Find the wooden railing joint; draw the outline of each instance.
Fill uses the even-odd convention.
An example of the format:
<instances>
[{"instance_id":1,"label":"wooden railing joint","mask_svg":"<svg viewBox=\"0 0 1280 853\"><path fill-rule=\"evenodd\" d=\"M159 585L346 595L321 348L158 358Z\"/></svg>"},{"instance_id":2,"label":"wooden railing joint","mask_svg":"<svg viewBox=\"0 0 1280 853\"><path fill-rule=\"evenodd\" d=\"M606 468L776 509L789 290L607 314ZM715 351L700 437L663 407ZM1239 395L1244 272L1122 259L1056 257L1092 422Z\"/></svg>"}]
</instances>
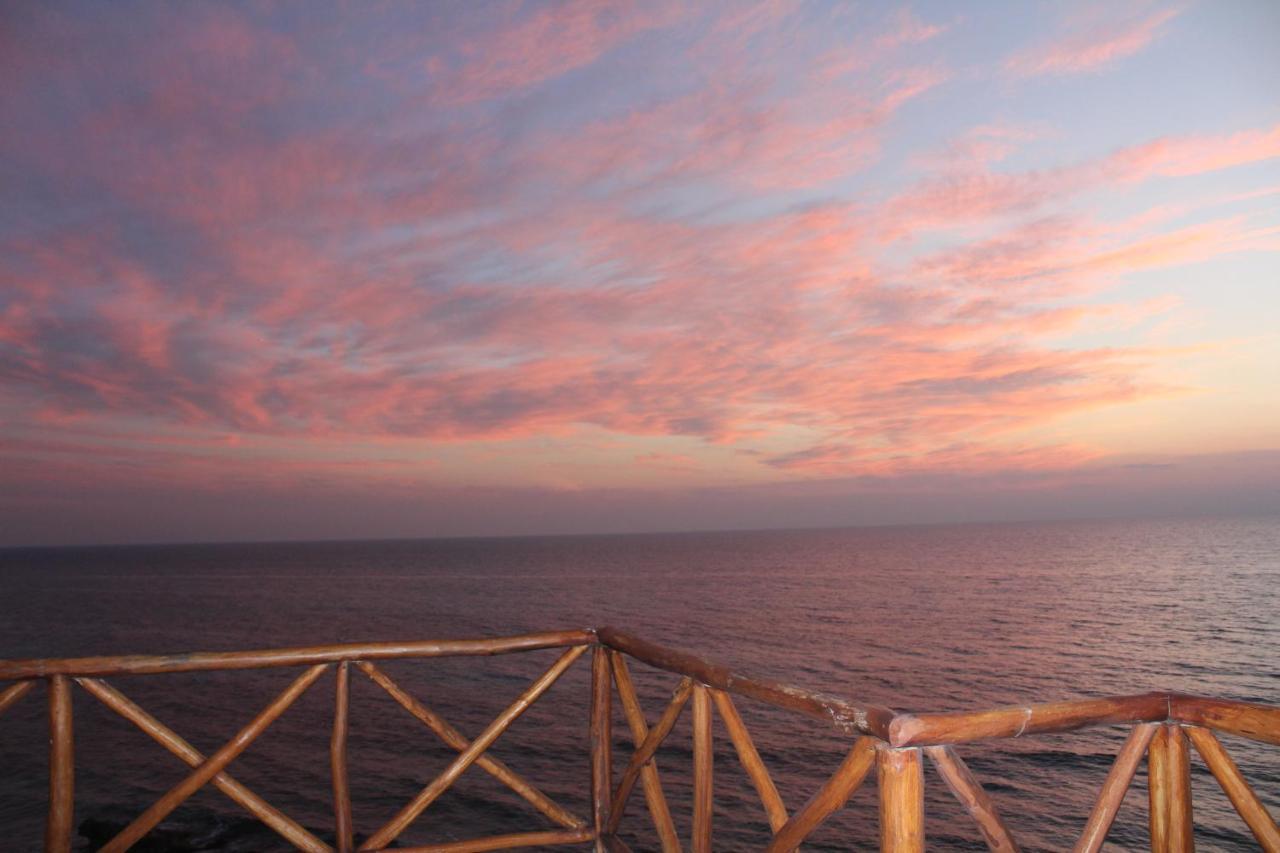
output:
<instances>
[{"instance_id":1,"label":"wooden railing joint","mask_svg":"<svg viewBox=\"0 0 1280 853\"><path fill-rule=\"evenodd\" d=\"M599 853L628 850L618 833L630 795L640 782L663 853L682 853L654 757L686 706L692 703L693 743L692 851L703 853L712 847L713 779L713 714L720 717L774 832L771 853L793 850L855 791L874 763L880 783L881 850L899 853L924 849L922 755L927 755L954 796L977 823L992 851L1018 850L993 801L953 748L977 740L1073 731L1088 726L1130 723L1133 727L1107 775L1075 850L1090 853L1100 850L1144 754L1148 758L1151 843L1153 851L1193 850L1189 758L1193 746L1265 851L1280 853L1280 829L1215 735L1215 731L1280 745L1280 707L1187 695L1166 691L968 712L900 713L739 673L727 667L605 627L467 640L344 644L258 651L0 661L0 714L14 705L42 679L49 687L49 797L45 850L69 852L74 821L74 768L70 684L77 683L191 767L190 773L101 849L109 853L126 850L200 787L210 783L299 849L314 853L332 853L332 848L234 779L225 768L333 663L337 664L330 750L336 852L351 853L355 847L347 763L351 666L360 670L459 754L449 766L358 848L363 852L382 851L474 763L509 787L560 828L400 849L456 853L545 844L593 843ZM592 653L590 728L592 779L590 821L574 816L486 751L588 648ZM101 676L297 666L309 667L219 751L207 757L104 681ZM472 741L389 679L374 660L494 654L561 648L559 659ZM734 695L830 722L837 730L858 735L840 766L796 813L789 814L735 705ZM652 728L641 709L627 664L627 656L682 678ZM612 762L612 698L615 687L635 748L615 785Z\"/></svg>"}]
</instances>

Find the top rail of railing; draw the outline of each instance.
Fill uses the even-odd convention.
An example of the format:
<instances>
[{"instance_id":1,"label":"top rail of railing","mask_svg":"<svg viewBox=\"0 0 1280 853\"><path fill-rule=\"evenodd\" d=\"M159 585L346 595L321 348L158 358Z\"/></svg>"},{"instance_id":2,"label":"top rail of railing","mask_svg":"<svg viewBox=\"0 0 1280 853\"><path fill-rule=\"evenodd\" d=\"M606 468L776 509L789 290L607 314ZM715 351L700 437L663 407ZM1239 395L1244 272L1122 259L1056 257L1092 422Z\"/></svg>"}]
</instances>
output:
<instances>
[{"instance_id":1,"label":"top rail of railing","mask_svg":"<svg viewBox=\"0 0 1280 853\"><path fill-rule=\"evenodd\" d=\"M338 644L264 650L186 653L165 655L134 655L0 661L0 681L45 677L53 675L84 676L172 673L200 671L269 668L327 663L344 661L491 655L588 644L597 640L593 629L573 629L493 638Z\"/></svg>"},{"instance_id":2,"label":"top rail of railing","mask_svg":"<svg viewBox=\"0 0 1280 853\"><path fill-rule=\"evenodd\" d=\"M987 710L938 713L900 713L883 706L853 703L845 699L743 674L688 653L663 647L609 626L595 631L601 643L658 668L690 677L709 686L830 721L838 730L874 736L896 747L954 744L986 739L1065 732L1096 725L1163 721L1167 720L1205 726L1263 742L1280 744L1280 707L1231 700L1207 698L1171 692L1159 692L1010 707Z\"/></svg>"},{"instance_id":3,"label":"top rail of railing","mask_svg":"<svg viewBox=\"0 0 1280 853\"><path fill-rule=\"evenodd\" d=\"M690 653L653 643L611 626L544 632L493 638L345 644L247 651L17 660L0 660L0 683L60 675L78 677L283 667L346 661L491 655L599 643L660 669L688 677L715 689L750 697L770 705L824 720L842 732L870 735L896 747L954 744L986 739L1064 732L1091 726L1168 720L1213 728L1259 741L1280 745L1280 707L1167 692L1158 692L983 710L939 713L900 713L884 706L856 703L843 698L740 672Z\"/></svg>"}]
</instances>

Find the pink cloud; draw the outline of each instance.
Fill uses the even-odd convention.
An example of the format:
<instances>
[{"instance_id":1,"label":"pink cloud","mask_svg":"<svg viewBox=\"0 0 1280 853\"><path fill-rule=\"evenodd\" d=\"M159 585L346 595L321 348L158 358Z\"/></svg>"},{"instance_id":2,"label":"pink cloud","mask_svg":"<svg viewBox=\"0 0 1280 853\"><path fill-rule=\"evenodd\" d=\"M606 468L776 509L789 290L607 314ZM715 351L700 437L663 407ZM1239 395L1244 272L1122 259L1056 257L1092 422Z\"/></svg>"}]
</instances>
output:
<instances>
[{"instance_id":1,"label":"pink cloud","mask_svg":"<svg viewBox=\"0 0 1280 853\"><path fill-rule=\"evenodd\" d=\"M948 30L948 26L924 22L908 9L900 9L890 17L889 26L877 35L859 40L851 44L832 51L816 60L814 64L817 77L823 81L830 82L850 74L864 72L884 62L894 53L905 47L921 44L932 40Z\"/></svg>"},{"instance_id":2,"label":"pink cloud","mask_svg":"<svg viewBox=\"0 0 1280 853\"><path fill-rule=\"evenodd\" d=\"M1091 448L1068 445L996 448L958 443L913 456L898 454L893 456L869 455L844 445L820 445L767 459L767 465L815 477L832 478L854 475L864 478L879 478L909 481L913 478L988 475L998 471L998 477L1007 478L1030 474L1041 480L1047 476L1069 472L1100 459L1102 454Z\"/></svg>"},{"instance_id":3,"label":"pink cloud","mask_svg":"<svg viewBox=\"0 0 1280 853\"><path fill-rule=\"evenodd\" d=\"M947 72L936 68L906 68L885 74L877 92L818 87L803 90L787 98L766 97L754 87L714 88L594 124L569 142L557 140L550 144L541 162L568 169L580 180L652 182L704 178L765 190L812 187L865 169L880 151L879 132L898 109L947 80Z\"/></svg>"},{"instance_id":4,"label":"pink cloud","mask_svg":"<svg viewBox=\"0 0 1280 853\"><path fill-rule=\"evenodd\" d=\"M1076 74L1096 71L1116 61L1140 52L1161 34L1166 24L1180 14L1181 8L1168 8L1117 20L1105 20L1074 28L1051 41L1014 54L1005 63L1006 71L1024 77L1049 74L1056 75Z\"/></svg>"},{"instance_id":5,"label":"pink cloud","mask_svg":"<svg viewBox=\"0 0 1280 853\"><path fill-rule=\"evenodd\" d=\"M1273 159L1280 157L1280 123L1272 127L1245 131L1220 137L1179 137L1163 139L1117 153L1115 159L1133 170L1135 177L1145 177L1150 175L1179 177L1206 173Z\"/></svg>"},{"instance_id":6,"label":"pink cloud","mask_svg":"<svg viewBox=\"0 0 1280 853\"><path fill-rule=\"evenodd\" d=\"M478 36L459 45L456 65L432 59L427 66L432 78L433 101L443 104L463 104L521 91L594 62L604 54L642 32L669 27L685 14L678 4L664 0L656 3L606 2L599 0L572 0L552 6L543 7L509 21L496 30Z\"/></svg>"},{"instance_id":7,"label":"pink cloud","mask_svg":"<svg viewBox=\"0 0 1280 853\"><path fill-rule=\"evenodd\" d=\"M1050 169L1018 172L993 171L983 159L946 161L942 170L887 200L886 236L893 239L920 230L957 227L1012 214L1033 214L1053 202L1062 202L1083 193L1118 184L1129 184L1162 177L1186 177L1280 158L1280 126L1223 135L1169 137L1122 148L1100 157Z\"/></svg>"},{"instance_id":8,"label":"pink cloud","mask_svg":"<svg viewBox=\"0 0 1280 853\"><path fill-rule=\"evenodd\" d=\"M603 59L630 39L676 19L641 6L623 10L584 3L486 22L497 29L443 57L422 89L443 94L430 110L395 86L375 92L393 104L388 122L324 121L332 79L314 80L323 59L305 44L226 11L179 35L133 66L125 56L129 98L90 99L54 134L37 104L32 134L0 143L20 164L85 197L86 220L52 220L1 245L0 404L11 423L61 433L46 443L18 443L12 455L70 478L78 466L220 482L219 466L230 465L229 480L336 483L366 463L343 447L413 442L418 448L540 439L571 442L584 428L636 438L679 437L738 449L765 476L887 476L924 471L1020 470L1080 463L1088 450L1036 443L1026 435L1062 416L1172 393L1153 368L1170 354L1142 347L1061 346L1061 333L1085 322L1136 322L1170 306L1099 305L1096 289L1131 272L1276 246L1275 229L1230 217L1164 231L1164 214L1115 226L1063 208L1086 192L1216 170L1276 157L1279 128L1160 140L1052 169L1001 172L993 166L1036 132L989 123L964 136L940 171L914 186L877 185L865 194L842 195L844 178L873 182L898 110L951 78L945 68L892 61L893 50L935 38L940 29L907 15L869 42L888 57L875 80L821 80L806 71L781 80L714 65L683 89L521 135L449 107L523 90ZM883 238L944 230L949 244L916 258ZM142 85L172 51L192 53L198 69ZM798 25L784 3L750 12L748 26ZM627 451L638 465L687 470L698 458ZM76 79L75 58L36 67L35 78ZM391 457L369 464L368 476L405 486ZM315 452L264 458L263 444L286 441ZM714 25L702 58L732 55L741 42L717 45ZM260 88L263 69L282 69ZM297 113L297 127L273 124Z\"/></svg>"}]
</instances>

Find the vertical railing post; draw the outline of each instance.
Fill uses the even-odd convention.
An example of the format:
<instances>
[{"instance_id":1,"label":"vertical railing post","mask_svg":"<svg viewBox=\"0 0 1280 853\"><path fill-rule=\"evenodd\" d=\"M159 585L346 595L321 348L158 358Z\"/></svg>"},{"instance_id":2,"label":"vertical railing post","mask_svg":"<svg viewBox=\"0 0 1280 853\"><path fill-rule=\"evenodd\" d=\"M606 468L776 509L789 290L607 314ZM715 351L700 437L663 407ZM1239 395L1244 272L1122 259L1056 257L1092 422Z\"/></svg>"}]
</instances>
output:
<instances>
[{"instance_id":1,"label":"vertical railing post","mask_svg":"<svg viewBox=\"0 0 1280 853\"><path fill-rule=\"evenodd\" d=\"M712 721L711 701L707 687L701 684L695 684L692 699L694 782L692 853L710 853L712 846L713 778Z\"/></svg>"},{"instance_id":2,"label":"vertical railing post","mask_svg":"<svg viewBox=\"0 0 1280 853\"><path fill-rule=\"evenodd\" d=\"M593 824L596 837L595 846L597 853L604 853L606 849L604 837L611 809L612 784L611 727L612 720L611 699L612 690L611 671L607 648L598 644L593 648L592 667L592 688L590 710L591 767L592 775L592 806Z\"/></svg>"},{"instance_id":3,"label":"vertical railing post","mask_svg":"<svg viewBox=\"0 0 1280 853\"><path fill-rule=\"evenodd\" d=\"M1190 779L1189 743L1179 724L1169 722L1162 725L1153 738L1148 753L1151 848L1154 853L1191 853L1194 849Z\"/></svg>"},{"instance_id":4,"label":"vertical railing post","mask_svg":"<svg viewBox=\"0 0 1280 853\"><path fill-rule=\"evenodd\" d=\"M880 749L877 763L880 804L880 848L883 853L924 853L923 798L923 772L920 748L893 748L885 746Z\"/></svg>"},{"instance_id":5,"label":"vertical railing post","mask_svg":"<svg viewBox=\"0 0 1280 853\"><path fill-rule=\"evenodd\" d=\"M70 853L74 812L74 752L72 706L69 678L64 675L52 675L49 680L49 700L48 711L50 734L49 773L49 802L45 838L45 853Z\"/></svg>"},{"instance_id":6,"label":"vertical railing post","mask_svg":"<svg viewBox=\"0 0 1280 853\"><path fill-rule=\"evenodd\" d=\"M1192 798L1190 778L1190 748L1188 739L1180 724L1169 723L1165 726L1170 754L1171 775L1174 783L1171 789L1173 796L1169 809L1170 827L1169 837L1172 853L1191 853L1194 849L1194 832Z\"/></svg>"},{"instance_id":7,"label":"vertical railing post","mask_svg":"<svg viewBox=\"0 0 1280 853\"><path fill-rule=\"evenodd\" d=\"M350 795L346 745L349 725L349 662L344 660L337 665L335 695L335 708L331 741L331 764L336 844L336 853L350 853L354 848L353 839L352 808Z\"/></svg>"}]
</instances>

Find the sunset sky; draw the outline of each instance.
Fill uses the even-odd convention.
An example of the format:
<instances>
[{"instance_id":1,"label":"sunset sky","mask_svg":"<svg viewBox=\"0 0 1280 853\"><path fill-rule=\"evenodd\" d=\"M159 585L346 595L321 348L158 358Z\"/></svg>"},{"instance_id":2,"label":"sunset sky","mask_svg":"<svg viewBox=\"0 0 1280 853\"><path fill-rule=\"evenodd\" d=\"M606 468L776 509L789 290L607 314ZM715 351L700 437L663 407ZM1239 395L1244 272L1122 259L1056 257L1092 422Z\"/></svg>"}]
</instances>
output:
<instances>
[{"instance_id":1,"label":"sunset sky","mask_svg":"<svg viewBox=\"0 0 1280 853\"><path fill-rule=\"evenodd\" d=\"M1280 4L1272 2L911 4L603 2L558 3L182 4L6 4L0 26L0 544L489 534L826 525L1280 510Z\"/></svg>"}]
</instances>

